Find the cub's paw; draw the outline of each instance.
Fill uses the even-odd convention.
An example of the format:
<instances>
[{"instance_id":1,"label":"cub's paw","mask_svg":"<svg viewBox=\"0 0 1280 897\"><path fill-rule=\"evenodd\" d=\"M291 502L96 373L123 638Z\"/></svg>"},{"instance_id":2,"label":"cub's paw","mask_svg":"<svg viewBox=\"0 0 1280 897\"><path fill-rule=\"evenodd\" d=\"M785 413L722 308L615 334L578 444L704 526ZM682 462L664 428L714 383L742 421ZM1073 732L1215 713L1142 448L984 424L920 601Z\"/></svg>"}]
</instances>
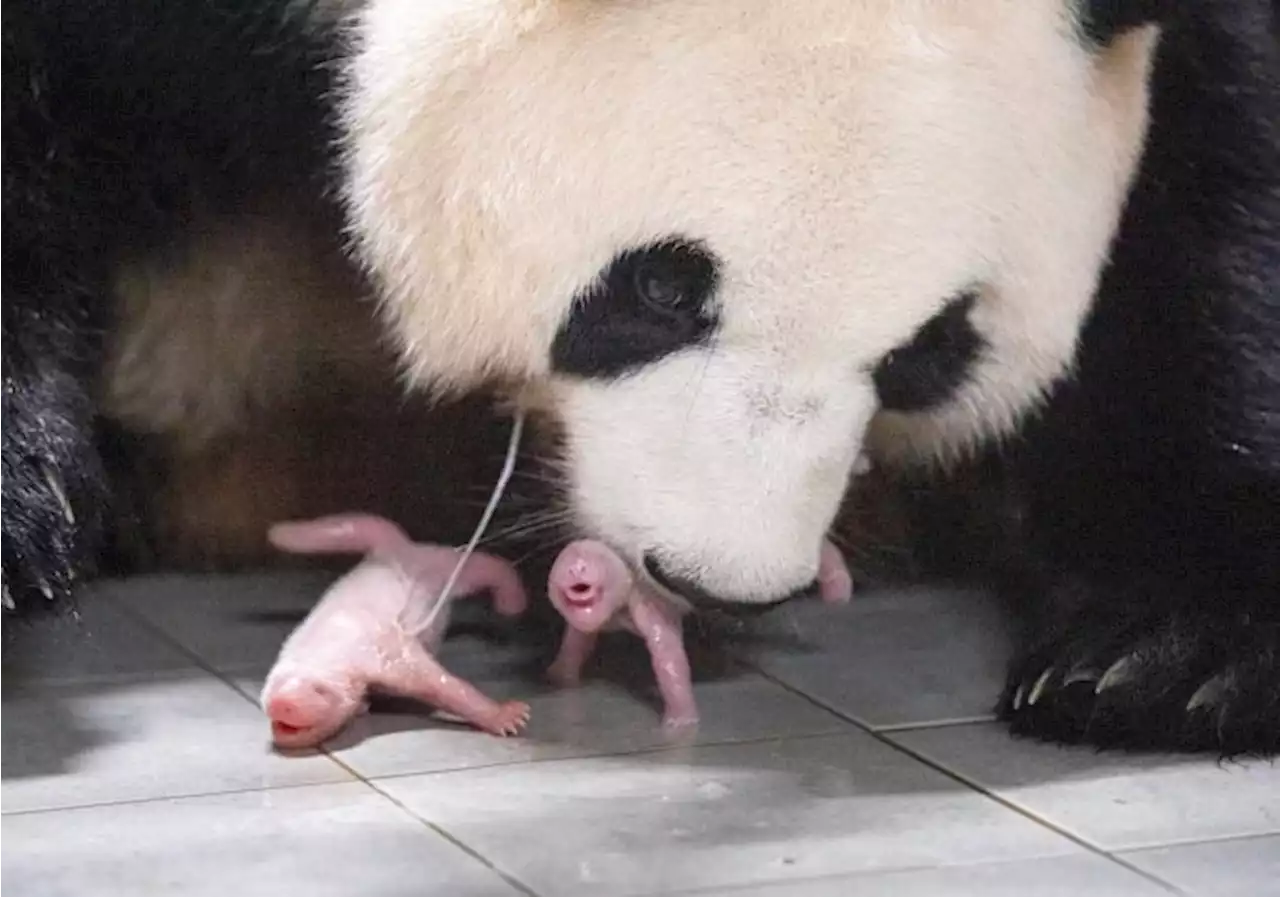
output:
<instances>
[{"instance_id":1,"label":"cub's paw","mask_svg":"<svg viewBox=\"0 0 1280 897\"><path fill-rule=\"evenodd\" d=\"M676 711L668 711L663 715L662 722L663 729L669 732L681 732L690 730L698 726L700 719L696 710Z\"/></svg>"},{"instance_id":2,"label":"cub's paw","mask_svg":"<svg viewBox=\"0 0 1280 897\"><path fill-rule=\"evenodd\" d=\"M1280 752L1280 621L1273 607L1266 616L1237 608L1225 610L1208 598L1202 609L1155 612L1150 601L1140 612L1118 600L1113 607L1091 602L1015 662L997 711L1016 734L1067 743L1087 743L1102 748L1212 752L1225 756L1250 755L1270 756Z\"/></svg>"},{"instance_id":3,"label":"cub's paw","mask_svg":"<svg viewBox=\"0 0 1280 897\"><path fill-rule=\"evenodd\" d=\"M501 737L516 735L524 729L530 718L531 710L528 704L521 702L509 701L501 704L490 720L486 720L485 729L492 734Z\"/></svg>"}]
</instances>

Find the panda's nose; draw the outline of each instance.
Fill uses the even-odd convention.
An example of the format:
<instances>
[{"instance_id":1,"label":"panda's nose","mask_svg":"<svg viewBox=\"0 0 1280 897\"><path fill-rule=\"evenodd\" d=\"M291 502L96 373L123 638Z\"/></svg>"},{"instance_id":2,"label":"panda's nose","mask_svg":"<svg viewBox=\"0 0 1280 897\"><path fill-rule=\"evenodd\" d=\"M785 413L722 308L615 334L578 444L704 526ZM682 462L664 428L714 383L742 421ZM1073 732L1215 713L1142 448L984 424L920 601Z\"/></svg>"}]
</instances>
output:
<instances>
[{"instance_id":1,"label":"panda's nose","mask_svg":"<svg viewBox=\"0 0 1280 897\"><path fill-rule=\"evenodd\" d=\"M653 554L645 553L643 560L644 569L660 586L685 599L697 611L715 611L738 616L759 616L793 599L813 597L819 593L819 582L816 578L807 585L783 595L761 600L743 601L722 598L708 591L694 580L670 573Z\"/></svg>"}]
</instances>

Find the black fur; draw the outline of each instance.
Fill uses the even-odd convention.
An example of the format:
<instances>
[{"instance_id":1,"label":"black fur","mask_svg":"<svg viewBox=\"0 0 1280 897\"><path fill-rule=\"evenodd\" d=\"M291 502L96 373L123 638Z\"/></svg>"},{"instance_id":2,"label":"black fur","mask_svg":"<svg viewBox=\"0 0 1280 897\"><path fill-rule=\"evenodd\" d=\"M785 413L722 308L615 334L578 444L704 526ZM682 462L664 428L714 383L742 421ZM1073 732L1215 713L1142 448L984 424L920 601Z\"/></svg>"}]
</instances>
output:
<instances>
[{"instance_id":1,"label":"black fur","mask_svg":"<svg viewBox=\"0 0 1280 897\"><path fill-rule=\"evenodd\" d=\"M551 354L553 368L560 373L589 378L616 378L681 350L710 339L718 322L712 302L718 281L718 262L702 245L678 237L652 245L624 251L613 260L586 294L577 298L572 311L555 338Z\"/></svg>"},{"instance_id":2,"label":"black fur","mask_svg":"<svg viewBox=\"0 0 1280 897\"><path fill-rule=\"evenodd\" d=\"M304 25L304 4L279 2L168 3L163 0L6 0L3 12L3 375L3 573L6 603L20 609L59 603L77 579L92 573L104 539L102 524L111 500L96 439L93 400L104 329L109 323L109 277L124 253L144 251L170 240L192 213L228 210L265 190L321 192L327 134L323 102L329 78L330 41Z\"/></svg>"},{"instance_id":3,"label":"black fur","mask_svg":"<svg viewBox=\"0 0 1280 897\"><path fill-rule=\"evenodd\" d=\"M820 585L817 579L787 594L769 601L746 603L738 601L726 601L705 590L695 581L668 571L659 557L653 554L646 554L643 559L644 568L656 582L673 593L684 598L699 612L710 612L739 617L761 615L791 600L817 597Z\"/></svg>"},{"instance_id":4,"label":"black fur","mask_svg":"<svg viewBox=\"0 0 1280 897\"><path fill-rule=\"evenodd\" d=\"M1095 46L1105 46L1117 36L1137 26L1153 22L1160 23L1181 0L1085 0L1079 10L1078 20L1080 29L1086 41Z\"/></svg>"},{"instance_id":5,"label":"black fur","mask_svg":"<svg viewBox=\"0 0 1280 897\"><path fill-rule=\"evenodd\" d=\"M1083 342L1076 379L1061 390L1016 459L1030 550L1008 588L1028 614L1028 646L1013 668L999 711L1020 734L1103 746L1274 753L1280 750L1280 61L1276 5L1270 0L1213 0L1179 5L1161 40L1154 84L1152 138Z\"/></svg>"},{"instance_id":6,"label":"black fur","mask_svg":"<svg viewBox=\"0 0 1280 897\"><path fill-rule=\"evenodd\" d=\"M965 293L948 301L941 310L922 325L908 341L887 353L872 370L872 379L881 407L893 411L923 411L943 405L966 383L973 367L981 358L986 346L985 341L972 325L969 315L976 300L976 294Z\"/></svg>"}]
</instances>

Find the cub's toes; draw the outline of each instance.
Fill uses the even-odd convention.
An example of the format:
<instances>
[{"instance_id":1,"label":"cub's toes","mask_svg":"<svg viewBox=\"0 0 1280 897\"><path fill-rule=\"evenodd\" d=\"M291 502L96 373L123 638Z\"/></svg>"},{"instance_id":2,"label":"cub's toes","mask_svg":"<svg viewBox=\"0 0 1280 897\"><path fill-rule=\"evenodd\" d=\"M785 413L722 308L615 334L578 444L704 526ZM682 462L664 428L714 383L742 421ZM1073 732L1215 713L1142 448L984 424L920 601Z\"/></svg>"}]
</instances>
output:
<instances>
[{"instance_id":1,"label":"cub's toes","mask_svg":"<svg viewBox=\"0 0 1280 897\"><path fill-rule=\"evenodd\" d=\"M490 730L493 734L504 737L518 734L528 723L531 713L531 709L527 703L511 701L502 704Z\"/></svg>"}]
</instances>

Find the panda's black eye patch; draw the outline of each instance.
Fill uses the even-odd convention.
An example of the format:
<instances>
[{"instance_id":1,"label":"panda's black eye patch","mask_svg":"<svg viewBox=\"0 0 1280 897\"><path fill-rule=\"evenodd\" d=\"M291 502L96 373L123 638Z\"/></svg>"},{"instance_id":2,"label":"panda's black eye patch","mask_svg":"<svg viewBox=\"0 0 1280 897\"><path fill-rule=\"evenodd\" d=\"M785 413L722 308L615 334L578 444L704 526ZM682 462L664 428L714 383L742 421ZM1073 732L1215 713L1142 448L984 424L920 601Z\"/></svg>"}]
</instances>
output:
<instances>
[{"instance_id":1,"label":"panda's black eye patch","mask_svg":"<svg viewBox=\"0 0 1280 897\"><path fill-rule=\"evenodd\" d=\"M941 310L922 325L910 339L886 353L872 369L872 380L882 409L903 412L924 411L938 407L953 397L965 383L987 347L986 342L973 326L969 316L977 298L977 293L965 292L948 301Z\"/></svg>"},{"instance_id":2,"label":"panda's black eye patch","mask_svg":"<svg viewBox=\"0 0 1280 897\"><path fill-rule=\"evenodd\" d=\"M591 378L619 377L687 347L707 342L718 324L711 301L718 282L718 262L702 244L682 238L673 238L623 251L614 258L589 289L575 298L570 314L558 332L551 348L552 368L558 373Z\"/></svg>"}]
</instances>

